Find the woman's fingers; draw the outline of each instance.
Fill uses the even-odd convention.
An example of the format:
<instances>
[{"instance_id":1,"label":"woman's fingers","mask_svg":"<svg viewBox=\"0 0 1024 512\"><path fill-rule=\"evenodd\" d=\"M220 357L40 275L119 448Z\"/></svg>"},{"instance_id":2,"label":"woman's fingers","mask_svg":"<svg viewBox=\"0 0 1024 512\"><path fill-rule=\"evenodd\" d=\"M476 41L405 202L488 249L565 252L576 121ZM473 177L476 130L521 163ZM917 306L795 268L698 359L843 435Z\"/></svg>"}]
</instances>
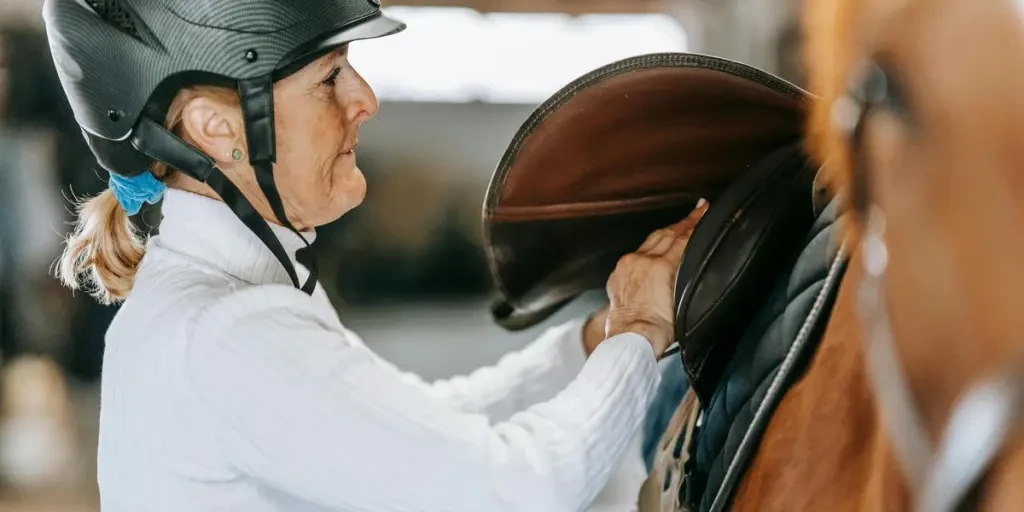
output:
<instances>
[{"instance_id":1,"label":"woman's fingers","mask_svg":"<svg viewBox=\"0 0 1024 512\"><path fill-rule=\"evenodd\" d=\"M681 261L686 247L689 240L687 237L677 237L667 249L662 257L673 265L677 267Z\"/></svg>"},{"instance_id":2,"label":"woman's fingers","mask_svg":"<svg viewBox=\"0 0 1024 512\"><path fill-rule=\"evenodd\" d=\"M668 228L663 228L653 231L641 245L636 252L643 253L649 253L653 251L655 247L662 243L666 238L670 240L678 235L678 233Z\"/></svg>"},{"instance_id":3,"label":"woman's fingers","mask_svg":"<svg viewBox=\"0 0 1024 512\"><path fill-rule=\"evenodd\" d=\"M708 206L707 202L702 199L698 204L698 206L685 218L678 222L671 225L666 228L678 234L687 234L693 230L706 211Z\"/></svg>"},{"instance_id":4,"label":"woman's fingers","mask_svg":"<svg viewBox=\"0 0 1024 512\"><path fill-rule=\"evenodd\" d=\"M659 229L651 233L638 250L637 253L648 254L656 256L665 254L678 238L688 239L696 225L702 217L707 208L707 203L703 202L692 212L684 219L665 228Z\"/></svg>"},{"instance_id":5,"label":"woman's fingers","mask_svg":"<svg viewBox=\"0 0 1024 512\"><path fill-rule=\"evenodd\" d=\"M707 201L701 200L696 208L684 219L669 226L653 231L641 245L636 252L643 254L647 254L658 256L665 254L676 242L678 238L688 239L693 230L707 209Z\"/></svg>"},{"instance_id":6,"label":"woman's fingers","mask_svg":"<svg viewBox=\"0 0 1024 512\"><path fill-rule=\"evenodd\" d=\"M666 234L656 242L657 243L646 253L655 257L660 256L666 253L675 241L680 239L680 237L687 238L687 235L680 234L671 230L665 230Z\"/></svg>"}]
</instances>

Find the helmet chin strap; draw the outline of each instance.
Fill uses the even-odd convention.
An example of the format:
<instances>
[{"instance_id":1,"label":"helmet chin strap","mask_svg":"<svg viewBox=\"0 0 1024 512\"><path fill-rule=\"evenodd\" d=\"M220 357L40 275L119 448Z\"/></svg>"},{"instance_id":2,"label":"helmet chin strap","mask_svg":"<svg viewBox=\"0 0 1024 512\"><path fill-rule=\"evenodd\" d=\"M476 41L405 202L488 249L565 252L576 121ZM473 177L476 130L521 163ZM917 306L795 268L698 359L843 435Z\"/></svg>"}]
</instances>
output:
<instances>
[{"instance_id":1,"label":"helmet chin strap","mask_svg":"<svg viewBox=\"0 0 1024 512\"><path fill-rule=\"evenodd\" d=\"M279 223L291 231L302 240L305 245L301 252L311 273L305 283L300 288L298 279L290 258L283 259L278 255L294 285L308 294L312 294L316 285L316 264L310 250L310 244L288 219L275 182L273 168L276 158L276 147L274 113L273 82L271 75L264 75L253 79L239 80L238 86L248 145L250 165L254 168L257 181ZM249 225L238 210L232 205L232 210ZM241 196L242 202L252 211L251 205ZM269 241L256 232L265 244ZM216 191L227 201L220 190ZM280 244L271 232L274 241Z\"/></svg>"},{"instance_id":2,"label":"helmet chin strap","mask_svg":"<svg viewBox=\"0 0 1024 512\"><path fill-rule=\"evenodd\" d=\"M290 230L303 241L306 246L295 255L309 270L309 275L305 282L300 284L295 265L271 227L245 196L216 165L212 159L185 142L149 117L142 116L129 141L135 149L151 158L165 163L209 185L233 212L265 245L282 265L295 287L310 295L314 292L317 282L317 266L308 241L288 220L274 178L275 145L273 107L273 83L269 76L239 82L238 87L244 116L251 163L260 187L267 199L279 224Z\"/></svg>"},{"instance_id":3,"label":"helmet chin strap","mask_svg":"<svg viewBox=\"0 0 1024 512\"><path fill-rule=\"evenodd\" d=\"M286 226L300 237L306 245L296 257L309 255L307 262L303 262L309 269L310 273L305 283L300 287L296 270L288 254L266 220L259 214L240 190L218 169L214 168L206 182L222 199L235 214L267 247L284 267L294 286L311 295L315 289L317 274L315 260L308 251L309 243L290 224Z\"/></svg>"}]
</instances>

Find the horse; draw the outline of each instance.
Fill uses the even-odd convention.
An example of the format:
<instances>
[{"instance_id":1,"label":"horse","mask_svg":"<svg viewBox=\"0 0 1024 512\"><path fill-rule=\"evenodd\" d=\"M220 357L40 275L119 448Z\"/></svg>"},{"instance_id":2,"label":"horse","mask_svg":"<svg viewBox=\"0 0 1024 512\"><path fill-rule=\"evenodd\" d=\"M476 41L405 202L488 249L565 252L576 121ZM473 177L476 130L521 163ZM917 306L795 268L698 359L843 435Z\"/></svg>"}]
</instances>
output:
<instances>
[{"instance_id":1,"label":"horse","mask_svg":"<svg viewBox=\"0 0 1024 512\"><path fill-rule=\"evenodd\" d=\"M994 61L977 57L998 54L1020 55L1024 49L1024 5L1010 1L896 0L817 0L807 2L804 11L805 57L810 89L817 95L808 120L807 148L825 167L830 188L847 194L852 214L843 230L848 245L857 248L818 353L803 380L792 388L778 408L735 500L734 510L1019 510L1024 504L1024 434L1021 429L1024 406L1024 299L1024 242L1018 234L1024 222L1024 159L1015 142L1024 127L1024 64L1014 59Z\"/></svg>"},{"instance_id":2,"label":"horse","mask_svg":"<svg viewBox=\"0 0 1024 512\"><path fill-rule=\"evenodd\" d=\"M499 163L484 203L484 231L489 264L502 297L493 311L497 323L514 330L534 325L587 289L598 288L617 259L653 228L685 215L701 197L711 206L695 229L676 280L677 340L690 389L668 426L646 487L646 510L930 510L1009 510L1023 502L1021 482L1021 346L1024 321L1015 292L1024 288L1024 242L1012 236L1024 219L1024 206L1014 201L1024 175L1014 174L1012 142L1024 105L1011 92L1024 83L1021 66L996 66L973 55L1024 44L1024 27L1013 3L930 0L816 0L807 3L804 17L809 93L741 63L694 54L653 54L611 63L572 82L539 107L522 126Z\"/></svg>"}]
</instances>

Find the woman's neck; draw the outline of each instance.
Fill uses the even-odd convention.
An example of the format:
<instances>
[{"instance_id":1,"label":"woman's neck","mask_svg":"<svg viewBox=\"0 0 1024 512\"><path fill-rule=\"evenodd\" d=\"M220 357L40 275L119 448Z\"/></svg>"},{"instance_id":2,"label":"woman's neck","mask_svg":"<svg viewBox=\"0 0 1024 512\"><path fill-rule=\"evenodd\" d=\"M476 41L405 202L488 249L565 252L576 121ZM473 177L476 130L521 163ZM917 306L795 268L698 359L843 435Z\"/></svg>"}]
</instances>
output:
<instances>
[{"instance_id":1,"label":"woman's neck","mask_svg":"<svg viewBox=\"0 0 1024 512\"><path fill-rule=\"evenodd\" d=\"M281 226L265 197L257 185L249 180L236 180L231 174L225 173L226 177L239 188L242 193L250 202L263 219L274 225ZM221 197L208 185L180 172L176 172L165 181L168 187L203 196L218 201L222 201ZM300 222L290 219L297 231L304 232L311 229Z\"/></svg>"},{"instance_id":2,"label":"woman's neck","mask_svg":"<svg viewBox=\"0 0 1024 512\"><path fill-rule=\"evenodd\" d=\"M165 181L168 187L192 193L220 201L221 199L209 186L180 172L175 172Z\"/></svg>"}]
</instances>

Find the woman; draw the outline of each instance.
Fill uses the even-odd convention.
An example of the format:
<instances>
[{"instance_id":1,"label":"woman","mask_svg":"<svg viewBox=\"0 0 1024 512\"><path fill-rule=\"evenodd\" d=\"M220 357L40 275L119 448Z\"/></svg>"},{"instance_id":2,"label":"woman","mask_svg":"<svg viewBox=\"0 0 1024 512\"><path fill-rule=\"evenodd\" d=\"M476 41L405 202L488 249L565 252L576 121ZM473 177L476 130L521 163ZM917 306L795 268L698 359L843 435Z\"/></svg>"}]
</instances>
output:
<instances>
[{"instance_id":1,"label":"woman","mask_svg":"<svg viewBox=\"0 0 1024 512\"><path fill-rule=\"evenodd\" d=\"M302 510L389 511L436 510L566 511L583 509L605 484L637 431L660 378L655 363L672 339L671 277L680 259L691 220L654 233L635 254L624 259L608 282L609 308L593 318L551 330L525 350L464 378L429 384L382 361L342 324L315 280L315 268L298 263L316 227L332 221L362 202L365 184L354 160L359 126L377 112L376 97L346 61L348 42L398 33L405 25L382 15L374 0L234 0L230 3L187 0L92 2L47 0L45 15L54 58L88 142L110 175L110 190L85 203L61 264L60 275L71 288L86 284L103 301L126 300L108 332L102 386L99 482L103 511ZM128 216L163 198L161 232L144 246L129 229Z\"/></svg>"}]
</instances>

